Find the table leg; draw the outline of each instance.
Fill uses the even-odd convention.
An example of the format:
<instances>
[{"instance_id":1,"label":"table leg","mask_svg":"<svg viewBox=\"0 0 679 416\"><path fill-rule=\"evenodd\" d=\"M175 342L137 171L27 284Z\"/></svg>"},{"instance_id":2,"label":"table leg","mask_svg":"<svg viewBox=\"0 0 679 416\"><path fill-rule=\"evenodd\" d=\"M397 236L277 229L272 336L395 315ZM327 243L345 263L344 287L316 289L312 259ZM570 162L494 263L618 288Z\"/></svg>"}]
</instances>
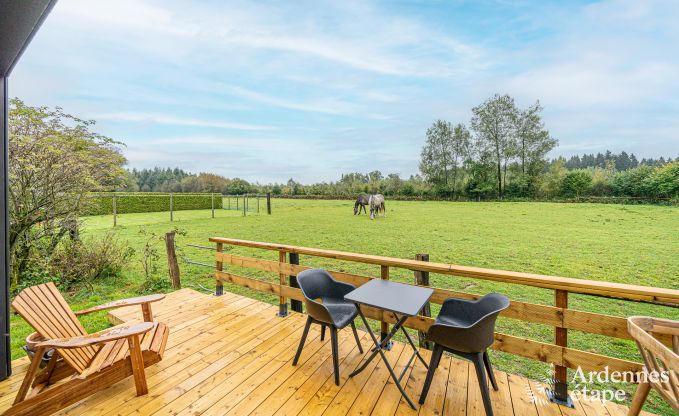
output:
<instances>
[{"instance_id":1,"label":"table leg","mask_svg":"<svg viewBox=\"0 0 679 416\"><path fill-rule=\"evenodd\" d=\"M364 370L370 361L379 353L397 387L402 395L414 411L416 408L414 404L408 396L400 383L400 377L397 377L386 356L384 353L383 348L389 341L403 324L407 318L407 315L398 320L386 338L380 342L377 340L359 306L357 305L359 314L361 317L368 332L376 346L376 350L364 361L363 365L353 372L349 377L352 377Z\"/></svg>"},{"instance_id":2,"label":"table leg","mask_svg":"<svg viewBox=\"0 0 679 416\"><path fill-rule=\"evenodd\" d=\"M426 361L424 359L419 352L419 350L405 328L405 327L401 326L401 328L406 338L410 344L414 351L417 356L427 369L428 369L428 365ZM396 314L394 314L394 317L397 318Z\"/></svg>"}]
</instances>

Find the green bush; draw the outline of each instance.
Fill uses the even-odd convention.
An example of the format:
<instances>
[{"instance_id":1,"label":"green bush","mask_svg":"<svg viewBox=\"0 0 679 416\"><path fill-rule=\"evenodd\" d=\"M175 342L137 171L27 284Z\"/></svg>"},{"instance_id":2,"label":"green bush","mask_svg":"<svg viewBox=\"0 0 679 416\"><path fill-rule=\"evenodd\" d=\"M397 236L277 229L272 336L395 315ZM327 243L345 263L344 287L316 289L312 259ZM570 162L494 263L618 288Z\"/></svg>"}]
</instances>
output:
<instances>
[{"instance_id":1,"label":"green bush","mask_svg":"<svg viewBox=\"0 0 679 416\"><path fill-rule=\"evenodd\" d=\"M170 211L170 202L169 193L156 193L140 192L138 193L124 193L116 194L116 210L118 214L127 213L158 212ZM208 193L173 193L173 210L177 211L184 210L211 209L212 205L212 194ZM89 193L89 203L83 215L105 215L113 213L113 193ZM214 194L215 209L222 209L222 201L221 194Z\"/></svg>"},{"instance_id":2,"label":"green bush","mask_svg":"<svg viewBox=\"0 0 679 416\"><path fill-rule=\"evenodd\" d=\"M579 197L586 194L590 191L592 184L592 172L585 170L575 170L567 173L563 178L561 185L561 195L567 197Z\"/></svg>"}]
</instances>

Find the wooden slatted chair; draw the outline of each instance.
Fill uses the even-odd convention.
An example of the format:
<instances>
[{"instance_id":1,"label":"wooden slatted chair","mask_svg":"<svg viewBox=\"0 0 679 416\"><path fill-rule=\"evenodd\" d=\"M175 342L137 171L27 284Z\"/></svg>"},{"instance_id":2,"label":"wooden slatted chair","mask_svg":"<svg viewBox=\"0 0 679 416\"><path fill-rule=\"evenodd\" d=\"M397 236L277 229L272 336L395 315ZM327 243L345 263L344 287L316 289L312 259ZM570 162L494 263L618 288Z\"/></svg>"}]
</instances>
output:
<instances>
[{"instance_id":1,"label":"wooden slatted chair","mask_svg":"<svg viewBox=\"0 0 679 416\"><path fill-rule=\"evenodd\" d=\"M641 380L633 399L628 415L635 416L639 414L651 388L655 389L668 403L675 411L679 412L679 321L646 317L629 317L628 322L628 331L635 340L639 348L644 364L644 369L647 374L655 373L656 377L650 377L646 380ZM669 335L672 340L672 350L654 337L659 335ZM663 373L666 377L660 377Z\"/></svg>"},{"instance_id":2,"label":"wooden slatted chair","mask_svg":"<svg viewBox=\"0 0 679 416\"><path fill-rule=\"evenodd\" d=\"M169 333L168 328L162 323L154 323L150 303L162 300L165 295L152 295L107 303L74 313L52 282L21 290L12 303L12 308L24 318L44 341L37 344L35 352L13 405L3 415L47 415L64 408L96 392L130 376L134 376L137 395L143 395L148 392L144 368L161 361ZM92 334L87 333L76 316L131 305L141 305L144 321L128 325L114 327ZM39 365L46 350L55 350L47 365L42 370Z\"/></svg>"}]
</instances>

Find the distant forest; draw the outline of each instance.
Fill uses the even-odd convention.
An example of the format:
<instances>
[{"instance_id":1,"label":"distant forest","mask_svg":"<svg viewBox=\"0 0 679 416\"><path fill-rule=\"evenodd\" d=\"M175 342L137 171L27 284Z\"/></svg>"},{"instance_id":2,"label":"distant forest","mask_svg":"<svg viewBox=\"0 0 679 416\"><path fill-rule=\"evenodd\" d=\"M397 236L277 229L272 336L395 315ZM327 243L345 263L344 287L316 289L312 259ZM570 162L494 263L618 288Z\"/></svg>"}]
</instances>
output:
<instances>
[{"instance_id":1,"label":"distant forest","mask_svg":"<svg viewBox=\"0 0 679 416\"><path fill-rule=\"evenodd\" d=\"M179 168L129 169L126 185L121 191L162 192L212 192L228 194L260 193L271 192L276 195L352 196L359 193L380 192L390 196L421 197L441 197L436 189L420 175L412 175L408 178L402 178L396 173L387 174L377 171L366 173L357 172L342 174L338 181L309 184L302 184L291 178L287 182L267 184L252 183L240 178L229 178L209 173L192 174ZM633 153L607 151L603 153L575 155L569 158L561 157L547 161L544 170L545 183L552 187L551 193L544 193L541 197L572 197L579 192L581 196L627 196L652 199L656 197L645 184L656 170L660 171L679 163L679 157L675 161L671 157L647 158L638 159ZM570 174L580 178L573 189L573 183L562 183ZM673 197L669 192L663 197ZM675 176L679 174L679 169L675 169ZM508 197L517 196L510 193Z\"/></svg>"}]
</instances>

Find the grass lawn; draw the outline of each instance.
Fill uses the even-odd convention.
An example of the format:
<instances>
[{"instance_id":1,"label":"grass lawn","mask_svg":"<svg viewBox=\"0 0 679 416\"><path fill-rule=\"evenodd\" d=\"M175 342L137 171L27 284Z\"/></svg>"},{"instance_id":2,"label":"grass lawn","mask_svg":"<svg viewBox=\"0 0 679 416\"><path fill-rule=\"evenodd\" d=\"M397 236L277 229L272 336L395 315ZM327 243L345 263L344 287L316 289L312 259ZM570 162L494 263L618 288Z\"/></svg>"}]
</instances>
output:
<instances>
[{"instance_id":1,"label":"grass lawn","mask_svg":"<svg viewBox=\"0 0 679 416\"><path fill-rule=\"evenodd\" d=\"M215 219L210 218L210 211L175 211L174 222L169 223L169 213L123 214L118 216L117 234L138 252L124 273L114 280L96 282L93 291L83 290L69 295L69 300L76 309L118 298L137 295L144 280L140 258L146 236L140 233L142 229L161 235L177 226L187 234L177 237L181 256L209 264L214 263L213 252L186 247L187 243L207 245L207 237L220 236L290 244L407 258L414 258L416 253L429 253L432 261L605 281L628 283L679 289L679 207L533 203L387 202L387 217L371 221L364 215L352 216L353 201L275 200L272 215L248 213L246 217L235 211L218 210ZM431 285L481 294L497 291L507 294L511 299L553 305L553 291L449 276L431 275ZM646 314L679 320L679 309L577 295L571 295L570 308L622 316ZM638 360L635 345L631 342L569 331L569 347L634 360ZM549 376L549 367L541 363L502 353L493 353L492 360L500 369L542 379ZM547 342L553 342L553 328L502 318L498 324L500 331ZM302 256L301 263L370 275L379 276L379 267ZM182 279L185 286L215 288L211 268L182 264ZM83 236L103 235L111 229L112 216L86 217ZM17 317L12 317L13 353L19 357L23 338L31 330ZM647 410L661 414L674 414L661 400L652 395ZM234 248L232 253L246 253L277 261L277 252ZM227 285L225 289L277 303L277 298ZM163 243L158 238L154 243L161 257L158 263L159 277L166 274ZM87 329L96 330L106 325L102 314L85 321ZM391 279L413 282L412 271L393 270ZM273 277L247 270L247 274L269 278ZM634 387L622 386L629 392Z\"/></svg>"}]
</instances>

